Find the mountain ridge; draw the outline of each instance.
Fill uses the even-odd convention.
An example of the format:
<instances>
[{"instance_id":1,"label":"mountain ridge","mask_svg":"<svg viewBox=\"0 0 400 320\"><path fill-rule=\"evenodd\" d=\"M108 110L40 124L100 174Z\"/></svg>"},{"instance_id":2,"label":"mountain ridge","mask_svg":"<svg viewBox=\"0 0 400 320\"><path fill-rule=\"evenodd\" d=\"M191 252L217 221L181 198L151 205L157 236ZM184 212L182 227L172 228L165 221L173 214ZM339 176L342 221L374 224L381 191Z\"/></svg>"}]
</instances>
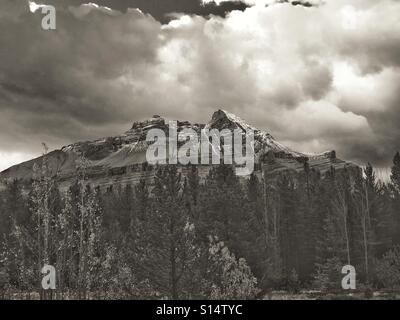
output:
<instances>
[{"instance_id":1,"label":"mountain ridge","mask_svg":"<svg viewBox=\"0 0 400 320\"><path fill-rule=\"evenodd\" d=\"M88 176L92 183L100 185L108 185L116 183L135 183L150 172L146 159L146 151L150 143L146 141L147 132L152 129L160 129L168 134L168 121L159 115L155 115L151 118L146 120L134 122L129 130L117 136L97 139L90 141L81 141L67 145L58 150L53 151L45 155L13 166L0 173L0 180L4 182L13 179L20 179L28 183L33 177L33 165L38 164L45 156L49 166L50 173L58 179L62 185L68 186L76 177L80 159L84 157L87 161ZM278 171L287 170L298 171L304 168L305 161L309 163L310 167L324 172L331 167L340 168L347 166L356 166L350 163L336 158L336 151L330 151L319 154L306 154L295 151L285 146L275 139L269 132L256 128L232 113L219 108L212 116L211 120L206 124L191 123L187 121L176 121L178 134L184 129L190 128L198 133L203 129L229 129L254 130L254 149L256 170L272 175ZM208 171L203 165L199 165L206 175Z\"/></svg>"}]
</instances>

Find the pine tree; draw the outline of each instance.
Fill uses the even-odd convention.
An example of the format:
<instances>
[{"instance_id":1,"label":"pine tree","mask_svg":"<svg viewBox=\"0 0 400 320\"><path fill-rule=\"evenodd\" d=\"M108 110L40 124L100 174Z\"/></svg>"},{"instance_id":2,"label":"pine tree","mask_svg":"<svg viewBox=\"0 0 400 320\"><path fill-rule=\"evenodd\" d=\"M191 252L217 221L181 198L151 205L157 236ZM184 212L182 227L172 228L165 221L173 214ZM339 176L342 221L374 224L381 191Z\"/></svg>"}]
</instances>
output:
<instances>
[{"instance_id":1,"label":"pine tree","mask_svg":"<svg viewBox=\"0 0 400 320\"><path fill-rule=\"evenodd\" d=\"M325 290L330 290L338 286L337 282L340 276L339 271L339 267L349 263L350 257L350 245L348 225L348 217L347 186L335 170L332 167L325 175L321 182L317 203L317 211L323 219L322 228L319 233L315 261L316 259L314 279L314 284L318 289Z\"/></svg>"},{"instance_id":2,"label":"pine tree","mask_svg":"<svg viewBox=\"0 0 400 320\"><path fill-rule=\"evenodd\" d=\"M392 207L392 195L390 189L387 184L382 182L378 182L376 199L375 200L375 204L371 212L371 219L376 240L374 253L377 258L381 258L384 253L388 251L392 244L393 240L394 230L395 224L393 221L393 216L391 211Z\"/></svg>"},{"instance_id":3,"label":"pine tree","mask_svg":"<svg viewBox=\"0 0 400 320\"><path fill-rule=\"evenodd\" d=\"M332 204L334 209L331 215L327 217L327 227L332 236L332 240L331 244L334 249L334 256L341 258L344 253L346 263L350 265L352 263L351 258L350 219L349 182L348 171L343 171L340 175L336 175L334 181L334 187L333 192L334 192Z\"/></svg>"},{"instance_id":4,"label":"pine tree","mask_svg":"<svg viewBox=\"0 0 400 320\"><path fill-rule=\"evenodd\" d=\"M137 214L135 215L139 218L138 219L142 220L146 219L147 213L149 209L150 204L149 201L150 194L148 186L148 184L145 179L141 179L134 189L134 194Z\"/></svg>"},{"instance_id":5,"label":"pine tree","mask_svg":"<svg viewBox=\"0 0 400 320\"><path fill-rule=\"evenodd\" d=\"M304 282L309 282L315 271L315 265L318 261L318 245L323 237L323 223L327 208L327 200L329 203L329 199L323 199L326 197L325 190L322 185L320 173L305 167L304 174L299 180L299 185L297 189L299 201L298 208L302 221L300 230L299 230L303 245L301 246L302 258L300 262L299 278Z\"/></svg>"},{"instance_id":6,"label":"pine tree","mask_svg":"<svg viewBox=\"0 0 400 320\"><path fill-rule=\"evenodd\" d=\"M197 166L191 165L188 169L188 171L184 180L184 187L183 191L184 191L185 204L188 210L191 217L196 224L199 222L201 213L199 210L199 198L201 190L200 179Z\"/></svg>"},{"instance_id":7,"label":"pine tree","mask_svg":"<svg viewBox=\"0 0 400 320\"><path fill-rule=\"evenodd\" d=\"M29 211L26 204L26 198L23 194L23 187L21 181L14 179L13 181L6 183L6 187L2 195L2 203L1 207L2 213L1 217L3 223L2 223L0 228L6 233L11 230L12 222L13 221L18 224L26 224L29 220Z\"/></svg>"},{"instance_id":8,"label":"pine tree","mask_svg":"<svg viewBox=\"0 0 400 320\"><path fill-rule=\"evenodd\" d=\"M398 152L394 155L393 164L391 171L391 175L390 178L391 182L390 186L392 191L392 210L391 210L395 227L394 228L393 242L396 244L400 244L400 153Z\"/></svg>"},{"instance_id":9,"label":"pine tree","mask_svg":"<svg viewBox=\"0 0 400 320\"><path fill-rule=\"evenodd\" d=\"M353 228L354 240L358 241L359 253L360 257L359 262L363 267L363 274L367 283L369 282L369 273L371 261L371 254L373 238L374 238L371 220L371 201L374 196L372 193L375 187L375 181L372 166L369 164L364 171L365 179L361 174L355 175L353 184L351 187L350 196L352 203L352 207L354 208L355 218Z\"/></svg>"},{"instance_id":10,"label":"pine tree","mask_svg":"<svg viewBox=\"0 0 400 320\"><path fill-rule=\"evenodd\" d=\"M276 186L279 198L278 206L279 204L279 245L281 254L283 275L285 279L285 286L287 283L293 270L298 274L301 255L301 240L299 237L302 226L297 204L298 204L298 200L296 190L295 183L292 177L283 174L278 178Z\"/></svg>"},{"instance_id":11,"label":"pine tree","mask_svg":"<svg viewBox=\"0 0 400 320\"><path fill-rule=\"evenodd\" d=\"M394 157L393 160L393 166L391 170L391 174L390 179L393 187L397 194L397 195L400 194L400 153L398 152L397 152Z\"/></svg>"},{"instance_id":12,"label":"pine tree","mask_svg":"<svg viewBox=\"0 0 400 320\"><path fill-rule=\"evenodd\" d=\"M160 295L175 299L190 296L191 292L187 292L186 281L191 278L191 271L197 255L197 251L194 245L194 226L184 205L182 190L182 180L181 175L177 170L177 166L164 166L157 169L154 181L154 187L152 191L153 201L151 208L147 213L147 217L142 221L143 225L139 230L142 232L138 238L138 249L136 263L136 267L139 274L140 280L148 279L151 284Z\"/></svg>"},{"instance_id":13,"label":"pine tree","mask_svg":"<svg viewBox=\"0 0 400 320\"><path fill-rule=\"evenodd\" d=\"M268 280L270 279L272 266L269 253L271 252L271 238L270 233L268 212L266 207L265 198L266 196L264 187L260 182L257 176L253 173L247 182L246 202L242 204L245 210L243 216L242 226L238 241L244 244L241 252L239 252L246 260L257 278L260 279L259 285L263 288L267 288L269 285Z\"/></svg>"},{"instance_id":14,"label":"pine tree","mask_svg":"<svg viewBox=\"0 0 400 320\"><path fill-rule=\"evenodd\" d=\"M245 194L238 178L235 174L232 166L226 165L218 165L210 170L209 174L206 178L204 189L206 190L202 196L202 211L203 209L201 228L202 226L201 234L206 238L210 235L216 235L220 239L226 242L229 247L234 253L238 253L240 249L240 242L236 240L242 227L242 223L245 219L245 208L242 207L245 202Z\"/></svg>"},{"instance_id":15,"label":"pine tree","mask_svg":"<svg viewBox=\"0 0 400 320\"><path fill-rule=\"evenodd\" d=\"M5 287L8 291L11 288L26 290L31 290L34 283L34 276L37 280L37 270L34 266L31 248L35 245L30 241L29 234L25 225L29 225L29 213L27 203L24 196L21 183L17 180L13 180L7 184L2 196L2 212L1 219L2 237L0 243L0 264L5 277L8 282ZM29 243L31 247L27 246Z\"/></svg>"}]
</instances>

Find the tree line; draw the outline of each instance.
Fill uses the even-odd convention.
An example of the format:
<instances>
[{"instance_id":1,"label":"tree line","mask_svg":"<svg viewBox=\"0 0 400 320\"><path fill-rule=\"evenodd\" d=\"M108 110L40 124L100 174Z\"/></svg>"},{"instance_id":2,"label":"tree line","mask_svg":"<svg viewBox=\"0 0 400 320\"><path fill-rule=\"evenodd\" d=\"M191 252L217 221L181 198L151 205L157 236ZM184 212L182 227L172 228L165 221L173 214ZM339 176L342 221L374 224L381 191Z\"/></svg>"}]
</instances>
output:
<instances>
[{"instance_id":1,"label":"tree line","mask_svg":"<svg viewBox=\"0 0 400 320\"><path fill-rule=\"evenodd\" d=\"M212 167L207 177L201 179L196 166L190 166L184 176L175 165L157 166L153 183L143 179L136 185L114 185L103 191L89 184L86 174L88 163L83 159L79 162L77 179L66 192L61 192L54 177L50 176L46 156L40 166L35 166L32 184L27 195L21 181L15 180L8 183L0 195L0 291L20 290L28 292L40 291L43 265L50 264L56 268L57 288L67 296L72 293L74 298L91 299L99 295L111 299L251 299L260 297L273 290L297 291L311 289L327 292L341 291L341 267L352 264L357 270L357 288L395 290L400 287L400 155L396 152L389 182L378 181L373 167L369 164L362 170L330 170L323 174L309 167L306 161L300 173L283 172L272 177L253 174L246 181L236 177L233 167L224 165Z\"/></svg>"}]
</instances>

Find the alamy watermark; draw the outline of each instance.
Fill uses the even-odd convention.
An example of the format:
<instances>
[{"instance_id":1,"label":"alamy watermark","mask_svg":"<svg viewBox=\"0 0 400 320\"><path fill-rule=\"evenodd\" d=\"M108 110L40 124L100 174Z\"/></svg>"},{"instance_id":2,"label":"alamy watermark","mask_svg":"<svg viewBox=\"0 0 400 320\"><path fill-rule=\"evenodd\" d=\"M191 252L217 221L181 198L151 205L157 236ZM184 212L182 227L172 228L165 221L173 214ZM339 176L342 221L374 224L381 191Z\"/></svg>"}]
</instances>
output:
<instances>
[{"instance_id":1,"label":"alamy watermark","mask_svg":"<svg viewBox=\"0 0 400 320\"><path fill-rule=\"evenodd\" d=\"M346 265L341 268L341 273L345 275L341 281L341 285L343 290L356 290L356 270L354 266L350 265ZM55 290L56 288L56 270L54 266L45 264L40 272L44 275L41 282L43 290L50 290L48 289Z\"/></svg>"},{"instance_id":2,"label":"alamy watermark","mask_svg":"<svg viewBox=\"0 0 400 320\"><path fill-rule=\"evenodd\" d=\"M221 164L221 157L223 164L235 165L236 175L242 176L249 175L254 171L254 132L251 130L244 131L240 129L231 130L227 129L221 130L204 128L200 130L200 135L196 130L189 128L185 128L178 132L176 121L168 121L168 139L164 130L158 129L150 129L147 134L146 141L152 143L147 150L146 157L147 162L152 165L161 164L178 164L186 165L191 164L196 165L200 164L207 165L212 164L216 165ZM177 143L184 143L179 148ZM242 149L245 145L245 150Z\"/></svg>"},{"instance_id":3,"label":"alamy watermark","mask_svg":"<svg viewBox=\"0 0 400 320\"><path fill-rule=\"evenodd\" d=\"M341 273L347 275L342 279L341 284L343 289L346 290L355 290L356 288L356 270L354 266L350 265L346 265L342 267Z\"/></svg>"},{"instance_id":4,"label":"alamy watermark","mask_svg":"<svg viewBox=\"0 0 400 320\"><path fill-rule=\"evenodd\" d=\"M41 283L44 290L50 290L48 289L55 290L56 288L56 270L54 266L50 265L44 265L44 266L41 271L41 272L44 276Z\"/></svg>"},{"instance_id":5,"label":"alamy watermark","mask_svg":"<svg viewBox=\"0 0 400 320\"><path fill-rule=\"evenodd\" d=\"M43 30L55 30L56 28L56 10L54 6L50 5L38 4L34 2L30 1L29 4L29 8L32 13L34 13L39 9L41 9L41 13L46 16L42 17L41 25Z\"/></svg>"}]
</instances>

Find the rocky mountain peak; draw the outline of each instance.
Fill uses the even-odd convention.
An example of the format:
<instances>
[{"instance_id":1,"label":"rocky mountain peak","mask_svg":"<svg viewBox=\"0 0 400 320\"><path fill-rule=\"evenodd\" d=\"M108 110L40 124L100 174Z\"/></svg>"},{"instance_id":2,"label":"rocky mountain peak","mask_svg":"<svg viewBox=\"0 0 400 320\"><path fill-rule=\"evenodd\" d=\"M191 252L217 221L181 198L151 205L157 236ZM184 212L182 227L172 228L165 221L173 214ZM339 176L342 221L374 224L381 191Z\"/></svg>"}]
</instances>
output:
<instances>
[{"instance_id":1,"label":"rocky mountain peak","mask_svg":"<svg viewBox=\"0 0 400 320\"><path fill-rule=\"evenodd\" d=\"M161 128L165 126L166 120L162 117L158 115L155 115L151 118L146 120L134 122L130 130L135 130L153 127L156 127Z\"/></svg>"},{"instance_id":2,"label":"rocky mountain peak","mask_svg":"<svg viewBox=\"0 0 400 320\"><path fill-rule=\"evenodd\" d=\"M218 130L228 129L233 130L238 128L244 130L251 130L256 131L257 129L247 123L242 119L234 114L222 109L218 109L212 116L211 121L207 124L206 128L211 129L220 129Z\"/></svg>"},{"instance_id":3,"label":"rocky mountain peak","mask_svg":"<svg viewBox=\"0 0 400 320\"><path fill-rule=\"evenodd\" d=\"M62 184L66 187L75 179L78 159L83 156L90 161L90 176L93 183L99 185L109 185L117 181L130 181L134 183L147 174L141 167L146 164L146 153L149 143L145 140L150 129L162 129L168 137L168 120L158 115L154 115L150 119L134 122L130 130L120 135L102 138L90 141L83 141L74 143L49 153L45 157ZM206 124L197 124L182 120L176 121L178 135L184 129L189 128L199 133L202 128L222 130L227 129L231 130L240 129L244 131L254 130L254 154L256 163L261 167L268 155L275 160L267 162L271 173L286 170L298 171L303 169L304 161L309 160L310 167L323 171L328 170L333 165L336 169L348 164L336 158L335 152L319 154L306 154L297 152L280 143L270 134L264 130L257 129L249 124L239 117L223 109L220 109L213 113L211 120ZM29 182L32 177L34 164L40 164L43 156L12 167L0 173L0 181L16 179L22 179ZM207 167L201 168L207 174Z\"/></svg>"}]
</instances>

